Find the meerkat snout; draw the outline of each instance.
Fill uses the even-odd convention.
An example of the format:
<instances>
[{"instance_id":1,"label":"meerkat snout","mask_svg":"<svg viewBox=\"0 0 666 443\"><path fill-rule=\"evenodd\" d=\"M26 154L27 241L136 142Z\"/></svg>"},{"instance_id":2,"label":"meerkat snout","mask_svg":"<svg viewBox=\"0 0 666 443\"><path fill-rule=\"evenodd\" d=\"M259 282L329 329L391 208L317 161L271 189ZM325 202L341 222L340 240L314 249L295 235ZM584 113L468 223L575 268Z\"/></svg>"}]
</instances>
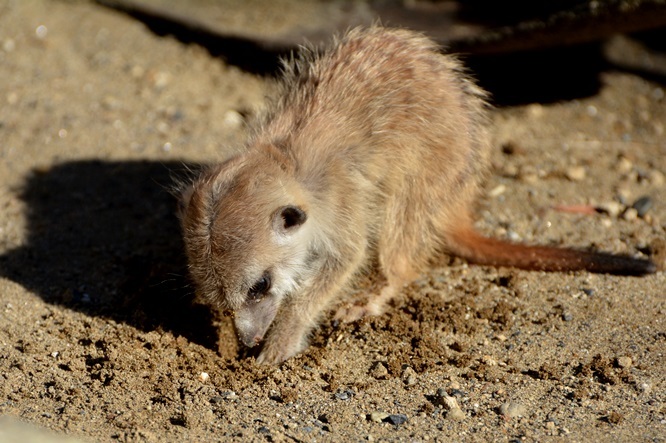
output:
<instances>
[{"instance_id":1,"label":"meerkat snout","mask_svg":"<svg viewBox=\"0 0 666 443\"><path fill-rule=\"evenodd\" d=\"M248 301L234 313L234 320L238 335L241 341L248 347L252 347L260 343L263 339L270 325L278 311L279 302L279 298L274 295L269 294L271 284L270 275L267 271L253 286L248 292Z\"/></svg>"}]
</instances>

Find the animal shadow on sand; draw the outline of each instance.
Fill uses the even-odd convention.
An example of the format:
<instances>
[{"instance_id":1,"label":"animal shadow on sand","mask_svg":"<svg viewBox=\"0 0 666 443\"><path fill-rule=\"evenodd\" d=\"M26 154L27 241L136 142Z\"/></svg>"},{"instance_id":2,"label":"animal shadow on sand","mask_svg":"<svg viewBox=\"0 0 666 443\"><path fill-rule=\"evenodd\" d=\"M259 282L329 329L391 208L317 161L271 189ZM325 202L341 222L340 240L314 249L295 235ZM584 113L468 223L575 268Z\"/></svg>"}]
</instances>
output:
<instances>
[{"instance_id":1,"label":"animal shadow on sand","mask_svg":"<svg viewBox=\"0 0 666 443\"><path fill-rule=\"evenodd\" d=\"M666 84L666 77L663 72L655 73L641 67L618 65L608 60L605 53L603 41L592 41L582 44L545 46L533 50L486 53L473 46L449 45L447 51L458 54L480 86L491 93L492 105L499 107L522 105L532 103L550 103L593 96L598 93L603 84L599 76L604 70L621 70L642 76L651 81ZM248 72L268 77L279 77L281 73L280 58L286 57L298 48L277 41L247 38L224 34L222 30L216 32L197 26L183 17L153 14L123 3L100 1L97 3L121 10L129 16L141 22L156 35L173 37L185 44L196 44L207 50L211 56L220 58ZM499 27L524 19L543 18L567 6L571 1L560 2L554 5L538 5L526 1L521 15L517 15L514 7L508 15L500 14L507 9L484 1L484 7L474 7L477 2L472 2L469 8L462 5L462 17L470 23L477 23ZM653 50L663 52L664 29L634 33L633 37Z\"/></svg>"},{"instance_id":2,"label":"animal shadow on sand","mask_svg":"<svg viewBox=\"0 0 666 443\"><path fill-rule=\"evenodd\" d=\"M174 183L173 175L188 169L180 163L77 161L57 165L46 171L34 171L26 180L21 195L27 206L28 237L25 244L0 256L0 275L16 282L41 296L46 302L125 323L144 331L163 329L214 350L217 349L216 313L204 306L193 304L193 290L187 278L187 267L176 212L177 201L168 188Z\"/></svg>"}]
</instances>

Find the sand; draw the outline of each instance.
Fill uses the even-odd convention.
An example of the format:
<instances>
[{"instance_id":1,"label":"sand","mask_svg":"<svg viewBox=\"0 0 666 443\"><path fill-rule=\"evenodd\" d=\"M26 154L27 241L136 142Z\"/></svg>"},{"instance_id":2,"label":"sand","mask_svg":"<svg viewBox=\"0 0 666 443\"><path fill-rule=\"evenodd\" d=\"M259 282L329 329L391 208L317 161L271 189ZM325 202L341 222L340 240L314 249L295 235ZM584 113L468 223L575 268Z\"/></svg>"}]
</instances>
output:
<instances>
[{"instance_id":1,"label":"sand","mask_svg":"<svg viewBox=\"0 0 666 443\"><path fill-rule=\"evenodd\" d=\"M0 438L31 441L14 433L37 428L56 441L582 441L666 441L666 273L640 278L574 273L543 273L481 267L442 257L427 274L405 289L385 316L337 326L327 319L313 337L311 349L278 367L256 366L253 355L238 346L230 320L206 305L193 304L170 188L190 168L224 159L242 144L246 119L260 111L272 81L228 64L198 46L155 34L132 18L87 2L5 1L0 3L0 377ZM492 173L479 204L477 227L485 233L516 240L605 250L636 255L652 254L663 267L666 250L666 163L664 73L624 68L611 61L567 79L571 84L545 79L539 90L572 92L544 100L530 96L493 112L496 139ZM508 84L498 98L522 85ZM360 292L373 290L367 282L356 288Z\"/></svg>"}]
</instances>

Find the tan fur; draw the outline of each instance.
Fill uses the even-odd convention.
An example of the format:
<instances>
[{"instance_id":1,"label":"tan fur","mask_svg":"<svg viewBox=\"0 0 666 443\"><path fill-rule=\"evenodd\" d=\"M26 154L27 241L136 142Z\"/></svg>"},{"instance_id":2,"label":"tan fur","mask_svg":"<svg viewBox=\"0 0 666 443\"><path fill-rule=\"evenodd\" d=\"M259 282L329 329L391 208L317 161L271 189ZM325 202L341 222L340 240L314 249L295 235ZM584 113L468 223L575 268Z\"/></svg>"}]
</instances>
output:
<instances>
[{"instance_id":1,"label":"tan fur","mask_svg":"<svg viewBox=\"0 0 666 443\"><path fill-rule=\"evenodd\" d=\"M308 335L325 311L334 306L358 272L376 257L388 284L367 306L342 307L337 317L349 321L367 314L379 314L398 291L424 271L437 250L455 251L474 261L549 270L551 248L536 249L546 266L514 258L533 254L534 250L516 244L509 257L501 255L503 242L481 238L471 230L470 209L487 169L490 148L486 120L485 93L465 76L457 59L439 53L435 43L412 31L374 28L351 31L320 56L303 49L298 60L286 64L281 95L249 138L245 152L203 173L185 193L182 223L191 273L202 296L233 311L240 339L248 346L264 341L258 362L278 363L306 348ZM259 296L251 296L265 275L270 276L270 288ZM571 255L552 269L566 269L580 255L570 250Z\"/></svg>"}]
</instances>

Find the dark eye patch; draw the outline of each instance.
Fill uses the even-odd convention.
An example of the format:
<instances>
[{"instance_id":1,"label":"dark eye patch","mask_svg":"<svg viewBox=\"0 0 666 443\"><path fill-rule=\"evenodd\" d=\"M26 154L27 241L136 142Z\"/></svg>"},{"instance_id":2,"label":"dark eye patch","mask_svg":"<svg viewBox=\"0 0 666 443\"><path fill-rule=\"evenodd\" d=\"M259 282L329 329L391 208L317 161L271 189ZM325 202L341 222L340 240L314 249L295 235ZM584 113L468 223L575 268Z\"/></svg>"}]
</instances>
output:
<instances>
[{"instance_id":1,"label":"dark eye patch","mask_svg":"<svg viewBox=\"0 0 666 443\"><path fill-rule=\"evenodd\" d=\"M258 300L265 296L270 289L271 285L271 278L270 274L267 270L253 285L248 291L248 295L251 300Z\"/></svg>"}]
</instances>

